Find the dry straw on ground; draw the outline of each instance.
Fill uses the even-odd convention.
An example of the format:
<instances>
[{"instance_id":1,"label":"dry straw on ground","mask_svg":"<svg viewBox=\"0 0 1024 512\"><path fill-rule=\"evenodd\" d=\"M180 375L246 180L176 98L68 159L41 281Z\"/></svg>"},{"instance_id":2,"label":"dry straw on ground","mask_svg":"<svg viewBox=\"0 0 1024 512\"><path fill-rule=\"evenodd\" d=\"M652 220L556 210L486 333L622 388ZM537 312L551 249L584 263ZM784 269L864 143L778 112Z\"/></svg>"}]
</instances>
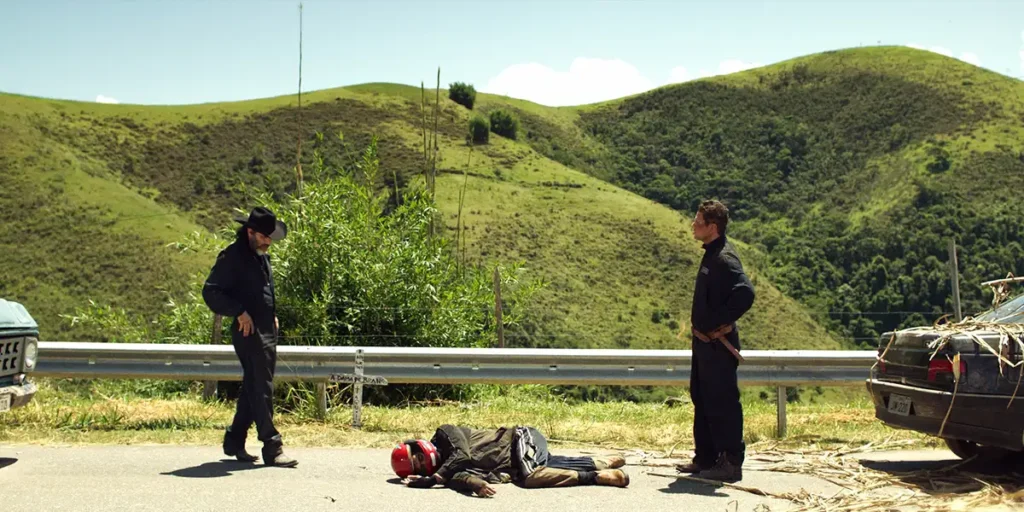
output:
<instances>
[{"instance_id":1,"label":"dry straw on ground","mask_svg":"<svg viewBox=\"0 0 1024 512\"><path fill-rule=\"evenodd\" d=\"M858 456L866 453L904 447L908 441L895 442L871 443L858 447L828 451L812 450L787 450L768 447L749 456L748 461L759 463L757 470L812 475L839 486L840 491L830 496L813 494L806 491L777 493L738 484L724 484L662 472L652 472L651 475L678 478L724 487L791 502L793 506L785 509L800 512L863 512L908 510L932 512L970 510L1024 510L1024 474L1008 469L996 475L977 472L972 460L956 462L940 468L905 471L873 469L861 461ZM650 461L652 454L642 454L638 465L652 467L672 467L674 463ZM760 510L772 510L766 506Z\"/></svg>"}]
</instances>

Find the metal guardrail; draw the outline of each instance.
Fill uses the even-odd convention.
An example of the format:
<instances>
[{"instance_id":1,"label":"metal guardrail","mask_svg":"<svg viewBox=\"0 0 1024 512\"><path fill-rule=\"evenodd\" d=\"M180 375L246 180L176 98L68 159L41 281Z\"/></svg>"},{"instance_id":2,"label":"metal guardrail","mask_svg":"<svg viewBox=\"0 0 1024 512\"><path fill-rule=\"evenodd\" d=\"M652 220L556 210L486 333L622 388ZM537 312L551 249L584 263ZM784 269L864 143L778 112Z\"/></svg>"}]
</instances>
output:
<instances>
[{"instance_id":1,"label":"metal guardrail","mask_svg":"<svg viewBox=\"0 0 1024 512\"><path fill-rule=\"evenodd\" d=\"M334 375L355 373L357 351L361 351L365 375L383 377L390 383L453 384L475 383L652 386L686 386L689 382L692 353L687 350L522 349L421 348L411 347L343 347L279 346L275 379L286 381L310 381L325 383ZM130 379L241 380L241 368L231 345L128 344L68 342L39 342L39 364L34 375L53 377ZM878 354L874 351L777 350L744 350L745 363L739 366L738 375L742 385L772 386L778 389L779 435L785 435L785 388L812 385L842 386L863 385Z\"/></svg>"}]
</instances>

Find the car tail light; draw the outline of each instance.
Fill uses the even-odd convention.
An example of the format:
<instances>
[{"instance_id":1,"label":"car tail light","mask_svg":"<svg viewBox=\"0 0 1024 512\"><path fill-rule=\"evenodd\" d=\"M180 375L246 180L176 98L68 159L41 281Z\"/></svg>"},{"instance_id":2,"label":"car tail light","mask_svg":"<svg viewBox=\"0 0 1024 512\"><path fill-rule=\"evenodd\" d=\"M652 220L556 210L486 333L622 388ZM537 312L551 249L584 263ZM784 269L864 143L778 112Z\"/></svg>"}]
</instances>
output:
<instances>
[{"instance_id":1,"label":"car tail light","mask_svg":"<svg viewBox=\"0 0 1024 512\"><path fill-rule=\"evenodd\" d=\"M928 367L928 381L935 381L938 375L944 373L953 374L953 363L946 358L931 360ZM966 364L964 361L960 361L960 378L962 379L966 374Z\"/></svg>"}]
</instances>

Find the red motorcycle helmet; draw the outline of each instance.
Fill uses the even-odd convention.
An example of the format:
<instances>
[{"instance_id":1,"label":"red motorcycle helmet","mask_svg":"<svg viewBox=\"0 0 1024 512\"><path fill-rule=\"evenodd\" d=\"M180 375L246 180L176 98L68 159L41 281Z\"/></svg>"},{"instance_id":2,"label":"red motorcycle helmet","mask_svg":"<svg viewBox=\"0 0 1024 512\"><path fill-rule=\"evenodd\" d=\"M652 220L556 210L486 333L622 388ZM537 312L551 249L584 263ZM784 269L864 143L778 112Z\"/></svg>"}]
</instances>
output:
<instances>
[{"instance_id":1,"label":"red motorcycle helmet","mask_svg":"<svg viewBox=\"0 0 1024 512\"><path fill-rule=\"evenodd\" d=\"M440 456L435 446L428 441L420 439L418 440L408 440L399 445L395 446L391 455L391 464L392 468L398 477L405 478L413 473L413 464L412 459L418 453L423 453L423 459L422 470L419 474L422 476L428 476L434 473L438 468Z\"/></svg>"}]
</instances>

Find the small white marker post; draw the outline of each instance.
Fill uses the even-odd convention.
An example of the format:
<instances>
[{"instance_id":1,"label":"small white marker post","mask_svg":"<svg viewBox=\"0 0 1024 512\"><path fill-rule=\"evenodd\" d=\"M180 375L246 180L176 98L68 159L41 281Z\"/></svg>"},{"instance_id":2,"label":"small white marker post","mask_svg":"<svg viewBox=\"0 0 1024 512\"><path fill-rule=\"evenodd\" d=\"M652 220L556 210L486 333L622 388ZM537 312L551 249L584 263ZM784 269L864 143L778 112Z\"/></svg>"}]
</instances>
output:
<instances>
[{"instance_id":1,"label":"small white marker post","mask_svg":"<svg viewBox=\"0 0 1024 512\"><path fill-rule=\"evenodd\" d=\"M355 359L355 365L354 374L332 374L329 379L329 382L344 383L352 383L354 388L353 397L353 416L352 427L358 429L362 427L361 417L362 397L363 385L388 385L388 381L383 376L370 376L364 375L363 363L363 349L357 349Z\"/></svg>"}]
</instances>

